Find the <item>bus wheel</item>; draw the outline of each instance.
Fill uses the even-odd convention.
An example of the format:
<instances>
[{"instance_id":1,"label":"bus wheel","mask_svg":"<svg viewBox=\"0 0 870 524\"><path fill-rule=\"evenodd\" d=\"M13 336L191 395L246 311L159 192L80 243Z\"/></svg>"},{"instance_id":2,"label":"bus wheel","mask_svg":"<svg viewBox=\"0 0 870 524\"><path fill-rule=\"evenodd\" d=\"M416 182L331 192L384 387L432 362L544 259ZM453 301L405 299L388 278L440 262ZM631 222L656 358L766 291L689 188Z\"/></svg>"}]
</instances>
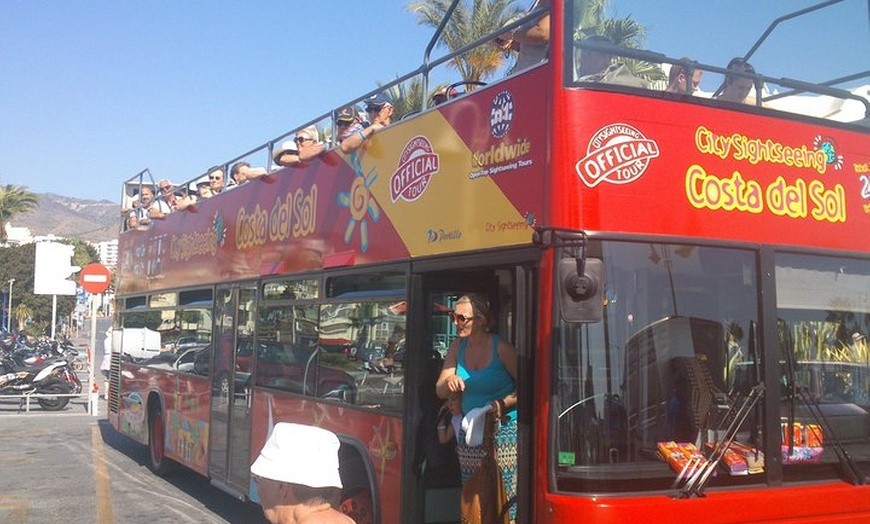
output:
<instances>
[{"instance_id":1,"label":"bus wheel","mask_svg":"<svg viewBox=\"0 0 870 524\"><path fill-rule=\"evenodd\" d=\"M346 489L342 494L339 510L343 513L349 516L358 524L374 524L374 514L371 493L369 489L362 487Z\"/></svg>"},{"instance_id":2,"label":"bus wheel","mask_svg":"<svg viewBox=\"0 0 870 524\"><path fill-rule=\"evenodd\" d=\"M162 410L159 405L150 410L149 423L149 454L150 462L149 466L153 473L159 476L165 476L171 473L171 460L165 457L165 422L163 417Z\"/></svg>"}]
</instances>

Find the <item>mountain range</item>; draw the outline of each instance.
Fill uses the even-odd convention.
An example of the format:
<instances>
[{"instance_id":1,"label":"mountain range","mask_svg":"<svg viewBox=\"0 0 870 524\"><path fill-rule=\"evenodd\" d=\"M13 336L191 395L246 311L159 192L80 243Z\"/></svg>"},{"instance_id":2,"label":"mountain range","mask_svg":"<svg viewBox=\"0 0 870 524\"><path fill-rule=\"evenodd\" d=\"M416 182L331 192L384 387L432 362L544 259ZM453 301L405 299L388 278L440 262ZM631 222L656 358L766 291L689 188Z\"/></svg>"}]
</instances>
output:
<instances>
[{"instance_id":1,"label":"mountain range","mask_svg":"<svg viewBox=\"0 0 870 524\"><path fill-rule=\"evenodd\" d=\"M106 200L97 201L80 199L49 193L38 193L39 205L28 213L13 218L10 225L14 227L27 227L33 236L39 236L53 234L59 237L74 238L92 242L107 241L117 239L120 225L120 204Z\"/></svg>"}]
</instances>

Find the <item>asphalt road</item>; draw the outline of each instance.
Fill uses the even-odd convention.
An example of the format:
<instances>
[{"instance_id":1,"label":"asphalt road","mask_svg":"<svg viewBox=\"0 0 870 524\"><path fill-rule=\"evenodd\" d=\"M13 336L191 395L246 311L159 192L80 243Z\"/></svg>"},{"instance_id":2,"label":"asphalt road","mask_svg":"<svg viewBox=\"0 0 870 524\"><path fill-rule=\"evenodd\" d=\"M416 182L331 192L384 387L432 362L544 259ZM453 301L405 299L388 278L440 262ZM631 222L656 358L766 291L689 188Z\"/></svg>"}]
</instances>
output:
<instances>
[{"instance_id":1,"label":"asphalt road","mask_svg":"<svg viewBox=\"0 0 870 524\"><path fill-rule=\"evenodd\" d=\"M16 400L0 398L0 524L174 524L199 523L265 524L261 509L255 505L239 501L211 486L204 477L183 469L170 477L158 478L147 469L148 451L146 447L114 431L105 419L106 403L100 398L96 417L88 413L88 398L73 398L66 408L57 412L45 412L33 400L29 411ZM109 319L98 318L96 328L95 370L100 384L99 367L102 358L103 338ZM83 349L90 344L90 319L83 331L73 338L74 344ZM79 378L87 385L88 371L78 371Z\"/></svg>"},{"instance_id":2,"label":"asphalt road","mask_svg":"<svg viewBox=\"0 0 870 524\"><path fill-rule=\"evenodd\" d=\"M187 470L165 478L154 476L147 467L147 448L115 432L104 418L106 406L101 400L97 413L104 416L93 417L87 413L87 404L84 399L74 399L66 409L57 413L45 412L35 405L30 413L18 414L18 402L0 400L0 521L4 524L73 524L83 523L106 524L155 524L216 523L261 524L266 523L258 506L239 501L211 486L205 478Z\"/></svg>"}]
</instances>

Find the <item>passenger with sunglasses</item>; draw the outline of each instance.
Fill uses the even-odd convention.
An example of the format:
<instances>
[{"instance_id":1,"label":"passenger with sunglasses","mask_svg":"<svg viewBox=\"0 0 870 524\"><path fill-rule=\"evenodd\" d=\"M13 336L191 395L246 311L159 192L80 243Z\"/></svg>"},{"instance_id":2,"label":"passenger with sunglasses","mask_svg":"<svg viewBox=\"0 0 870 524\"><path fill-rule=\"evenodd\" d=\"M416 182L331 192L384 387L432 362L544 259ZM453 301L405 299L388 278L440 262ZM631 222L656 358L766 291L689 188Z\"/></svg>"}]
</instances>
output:
<instances>
[{"instance_id":1,"label":"passenger with sunglasses","mask_svg":"<svg viewBox=\"0 0 870 524\"><path fill-rule=\"evenodd\" d=\"M368 122L357 122L344 132L340 144L341 151L348 154L358 149L363 145L365 141L375 133L391 124L394 109L392 104L392 100L388 93L381 92L366 99L366 111L368 118Z\"/></svg>"},{"instance_id":2,"label":"passenger with sunglasses","mask_svg":"<svg viewBox=\"0 0 870 524\"><path fill-rule=\"evenodd\" d=\"M158 182L158 189L159 193L158 198L161 202L165 203L169 211L176 211L184 208L187 204L183 195L176 192L176 187L172 182L167 179L163 179Z\"/></svg>"},{"instance_id":3,"label":"passenger with sunglasses","mask_svg":"<svg viewBox=\"0 0 870 524\"><path fill-rule=\"evenodd\" d=\"M213 196L221 193L230 186L235 185L235 182L227 183L225 179L225 171L223 166L214 166L209 169L207 175L210 189Z\"/></svg>"},{"instance_id":4,"label":"passenger with sunglasses","mask_svg":"<svg viewBox=\"0 0 870 524\"><path fill-rule=\"evenodd\" d=\"M175 208L175 204L176 196L173 190L174 188L173 184L167 179L162 179L157 183L158 193L157 198L161 200L167 204L171 210Z\"/></svg>"},{"instance_id":5,"label":"passenger with sunglasses","mask_svg":"<svg viewBox=\"0 0 870 524\"><path fill-rule=\"evenodd\" d=\"M451 321L455 324L458 337L453 342L447 352L440 375L436 383L436 394L443 399L453 396L460 396L461 411L465 416L462 429L457 437L457 448L463 485L482 464L483 445L471 445L469 435L473 414L486 406L502 422L495 436L495 452L497 461L501 468L505 488L509 499L516 495L517 451L517 398L516 391L517 369L517 351L510 343L491 331L491 313L487 302L483 297L472 294L460 297L450 315ZM510 509L511 521L515 520L516 508L514 504Z\"/></svg>"},{"instance_id":6,"label":"passenger with sunglasses","mask_svg":"<svg viewBox=\"0 0 870 524\"><path fill-rule=\"evenodd\" d=\"M325 148L324 144L320 141L319 132L315 126L311 125L301 130L296 133L295 142L298 148L298 153L300 161L305 162L309 162L324 152Z\"/></svg>"}]
</instances>

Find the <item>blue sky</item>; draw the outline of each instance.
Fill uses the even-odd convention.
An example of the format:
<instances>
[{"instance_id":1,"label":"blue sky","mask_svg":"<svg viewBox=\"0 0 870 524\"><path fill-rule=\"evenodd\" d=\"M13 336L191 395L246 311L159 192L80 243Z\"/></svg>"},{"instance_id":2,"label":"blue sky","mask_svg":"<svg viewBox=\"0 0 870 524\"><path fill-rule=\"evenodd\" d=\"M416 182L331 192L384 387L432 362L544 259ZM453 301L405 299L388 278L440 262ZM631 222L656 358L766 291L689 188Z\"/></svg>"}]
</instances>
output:
<instances>
[{"instance_id":1,"label":"blue sky","mask_svg":"<svg viewBox=\"0 0 870 524\"><path fill-rule=\"evenodd\" d=\"M180 182L263 143L419 65L432 31L404 9L406 0L253 1L191 0L94 1L4 0L0 4L0 183L26 186L33 191L119 202L121 182L147 167L156 177ZM810 0L640 1L625 6L613 0L616 16L630 15L649 28L649 48L724 66L731 57L744 54L772 20L785 12L818 3ZM870 68L867 0L848 0L820 15L812 15L779 28L752 61L765 74L821 81Z\"/></svg>"}]
</instances>

